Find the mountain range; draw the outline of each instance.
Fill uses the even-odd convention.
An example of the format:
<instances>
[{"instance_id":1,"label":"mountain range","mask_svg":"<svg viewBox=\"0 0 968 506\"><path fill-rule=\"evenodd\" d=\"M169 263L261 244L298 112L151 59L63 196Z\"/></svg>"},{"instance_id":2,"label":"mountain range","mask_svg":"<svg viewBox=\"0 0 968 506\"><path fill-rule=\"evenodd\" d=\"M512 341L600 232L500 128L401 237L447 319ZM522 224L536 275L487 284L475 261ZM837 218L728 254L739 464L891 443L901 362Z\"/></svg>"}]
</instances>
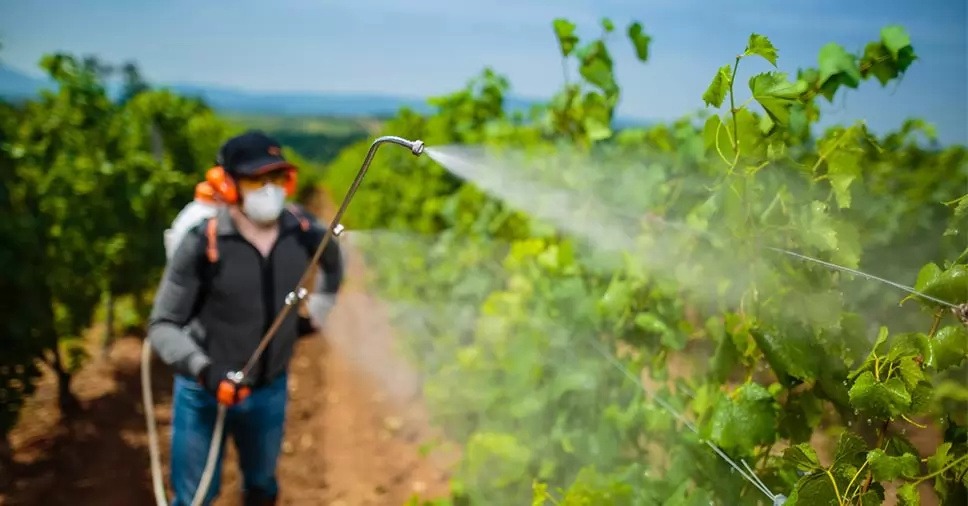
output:
<instances>
[{"instance_id":1,"label":"mountain range","mask_svg":"<svg viewBox=\"0 0 968 506\"><path fill-rule=\"evenodd\" d=\"M387 94L361 94L330 92L258 92L205 84L172 83L160 85L181 95L201 97L213 109L222 113L258 115L356 117L386 117L395 115L400 108L405 106L421 113L430 113L434 110L427 102L426 98L402 96ZM12 67L0 64L0 96L10 101L22 100L35 96L42 89L53 89L56 85L50 80L33 77ZM539 101L512 96L505 99L506 107L510 110L526 111ZM108 84L109 94L114 95L120 90L120 84ZM627 125L644 123L639 121L623 120L619 122Z\"/></svg>"}]
</instances>

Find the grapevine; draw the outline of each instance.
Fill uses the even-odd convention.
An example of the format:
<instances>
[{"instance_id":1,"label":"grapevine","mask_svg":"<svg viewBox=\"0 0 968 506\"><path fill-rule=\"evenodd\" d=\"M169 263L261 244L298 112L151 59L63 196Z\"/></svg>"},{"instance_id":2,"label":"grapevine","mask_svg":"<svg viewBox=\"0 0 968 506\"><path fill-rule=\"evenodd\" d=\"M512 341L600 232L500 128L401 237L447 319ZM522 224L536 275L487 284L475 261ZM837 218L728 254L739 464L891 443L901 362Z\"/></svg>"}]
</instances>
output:
<instances>
[{"instance_id":1,"label":"grapevine","mask_svg":"<svg viewBox=\"0 0 968 506\"><path fill-rule=\"evenodd\" d=\"M428 380L424 392L437 420L465 450L454 495L474 503L517 503L532 489L535 504L772 504L768 495L784 494L787 504L880 504L890 493L903 504L919 504L919 486L953 505L964 499L968 461L965 370L968 335L955 306L966 303L968 287L962 235L967 175L965 147L929 148L916 141L918 135L932 136L931 125L911 119L896 132L877 137L861 122L816 132L821 103L863 85L889 85L909 70L918 57L904 28L889 25L856 56L834 42L820 48L817 68L783 72L781 53L764 34L752 34L735 60L717 69L701 101L722 112L647 128L616 130L611 125L619 94L608 44L615 26L605 19L600 37L582 43L572 22L560 18L552 24L565 68L563 90L528 118L509 118L499 105L508 84L489 69L465 90L437 101L438 113L426 119L404 112L385 129L425 139L428 145L484 144L497 152L522 151L535 177L593 195L622 181L632 187L618 190L646 220L636 220L636 251L601 266L593 243L549 229L547 221L513 208L470 181L460 181L428 160L387 159L357 197L369 201L347 217L351 229L381 228L421 236L419 248L397 242L372 248L400 254L369 258L383 296L403 303L397 318L411 352ZM776 251L790 251L909 284L926 298L849 277ZM358 153L352 149L329 168L331 186L343 186ZM634 22L625 33L639 59L647 63L651 38ZM777 70L740 77L749 58L762 58ZM762 484L747 483L709 444L756 475ZM895 267L877 260L898 250L909 255ZM911 436L936 433L938 445L913 444ZM650 268L648 259L669 263L669 249L679 261ZM449 315L412 322L414 313ZM687 224L691 232L672 232L670 225ZM912 257L926 265L911 275ZM646 389L636 380L639 371L649 378ZM594 352L602 345L611 357ZM606 358L619 360L620 372Z\"/></svg>"}]
</instances>

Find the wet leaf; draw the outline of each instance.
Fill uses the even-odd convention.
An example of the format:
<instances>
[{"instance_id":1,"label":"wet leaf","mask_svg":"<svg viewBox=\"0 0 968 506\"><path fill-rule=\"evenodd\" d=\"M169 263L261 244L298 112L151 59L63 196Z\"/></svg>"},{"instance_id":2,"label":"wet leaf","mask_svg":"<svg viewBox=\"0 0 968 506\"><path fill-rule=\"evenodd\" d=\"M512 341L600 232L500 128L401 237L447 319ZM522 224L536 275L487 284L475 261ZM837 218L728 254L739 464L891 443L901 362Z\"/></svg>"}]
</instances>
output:
<instances>
[{"instance_id":1,"label":"wet leaf","mask_svg":"<svg viewBox=\"0 0 968 506\"><path fill-rule=\"evenodd\" d=\"M709 423L709 437L725 449L748 449L763 444L768 444L776 438L777 406L769 391L756 383L746 383L734 392L732 399L723 396L715 407Z\"/></svg>"},{"instance_id":2,"label":"wet leaf","mask_svg":"<svg viewBox=\"0 0 968 506\"><path fill-rule=\"evenodd\" d=\"M892 481L898 478L913 478L918 475L920 466L918 458L914 455L908 453L898 456L888 456L882 449L874 449L868 454L867 459L873 473L875 480L882 481Z\"/></svg>"},{"instance_id":3,"label":"wet leaf","mask_svg":"<svg viewBox=\"0 0 968 506\"><path fill-rule=\"evenodd\" d=\"M887 419L897 417L911 405L911 397L901 378L893 377L884 382L877 381L872 371L865 371L855 381L849 392L851 405L856 408L880 419Z\"/></svg>"}]
</instances>

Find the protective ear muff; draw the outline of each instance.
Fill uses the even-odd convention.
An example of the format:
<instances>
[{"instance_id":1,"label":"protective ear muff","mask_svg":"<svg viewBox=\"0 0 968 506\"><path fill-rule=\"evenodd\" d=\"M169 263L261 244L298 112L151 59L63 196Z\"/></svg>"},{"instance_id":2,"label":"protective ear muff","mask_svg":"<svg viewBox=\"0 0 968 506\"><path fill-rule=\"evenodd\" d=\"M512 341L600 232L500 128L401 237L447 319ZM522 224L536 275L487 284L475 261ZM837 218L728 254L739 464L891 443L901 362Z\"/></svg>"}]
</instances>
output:
<instances>
[{"instance_id":1,"label":"protective ear muff","mask_svg":"<svg viewBox=\"0 0 968 506\"><path fill-rule=\"evenodd\" d=\"M209 169L206 173L206 180L214 189L216 193L222 201L228 204L232 204L238 202L238 190L233 180L224 170L221 166L216 166Z\"/></svg>"},{"instance_id":2,"label":"protective ear muff","mask_svg":"<svg viewBox=\"0 0 968 506\"><path fill-rule=\"evenodd\" d=\"M294 169L290 169L286 171L287 177L285 182L284 187L287 197L291 197L296 194L297 186L297 171Z\"/></svg>"}]
</instances>

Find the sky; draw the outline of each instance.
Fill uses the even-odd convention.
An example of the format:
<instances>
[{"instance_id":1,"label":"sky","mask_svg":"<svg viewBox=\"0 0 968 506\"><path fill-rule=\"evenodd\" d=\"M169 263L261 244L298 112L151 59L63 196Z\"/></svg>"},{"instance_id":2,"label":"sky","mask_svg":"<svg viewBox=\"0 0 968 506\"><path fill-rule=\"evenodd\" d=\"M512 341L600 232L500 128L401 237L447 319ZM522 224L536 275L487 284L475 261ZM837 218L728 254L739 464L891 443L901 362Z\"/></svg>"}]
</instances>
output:
<instances>
[{"instance_id":1,"label":"sky","mask_svg":"<svg viewBox=\"0 0 968 506\"><path fill-rule=\"evenodd\" d=\"M149 80L158 83L201 83L263 91L311 91L372 92L421 97L456 91L487 65L509 78L514 95L545 100L563 84L561 62L551 24L555 17L565 17L579 25L579 35L598 35L602 16L610 17L618 27L610 37L618 81L624 92L618 114L630 118L669 120L704 107L700 97L717 70L742 51L751 32L767 35L779 50L778 69L794 74L799 67L817 65L817 53L825 43L836 42L853 52L861 52L866 42L878 39L881 27L899 22L909 30L919 59L899 83L882 88L874 79L826 106L823 124L866 120L876 132L894 128L913 115L935 123L943 141L968 143L968 2L961 0L731 0L416 0L271 0L169 0L165 2L128 0L0 0L0 61L37 76L40 56L57 50L96 55L113 62L135 60ZM648 63L637 62L624 30L632 20L640 21L653 39ZM741 64L738 89L748 94L747 79L754 73L771 69L764 60Z\"/></svg>"}]
</instances>

